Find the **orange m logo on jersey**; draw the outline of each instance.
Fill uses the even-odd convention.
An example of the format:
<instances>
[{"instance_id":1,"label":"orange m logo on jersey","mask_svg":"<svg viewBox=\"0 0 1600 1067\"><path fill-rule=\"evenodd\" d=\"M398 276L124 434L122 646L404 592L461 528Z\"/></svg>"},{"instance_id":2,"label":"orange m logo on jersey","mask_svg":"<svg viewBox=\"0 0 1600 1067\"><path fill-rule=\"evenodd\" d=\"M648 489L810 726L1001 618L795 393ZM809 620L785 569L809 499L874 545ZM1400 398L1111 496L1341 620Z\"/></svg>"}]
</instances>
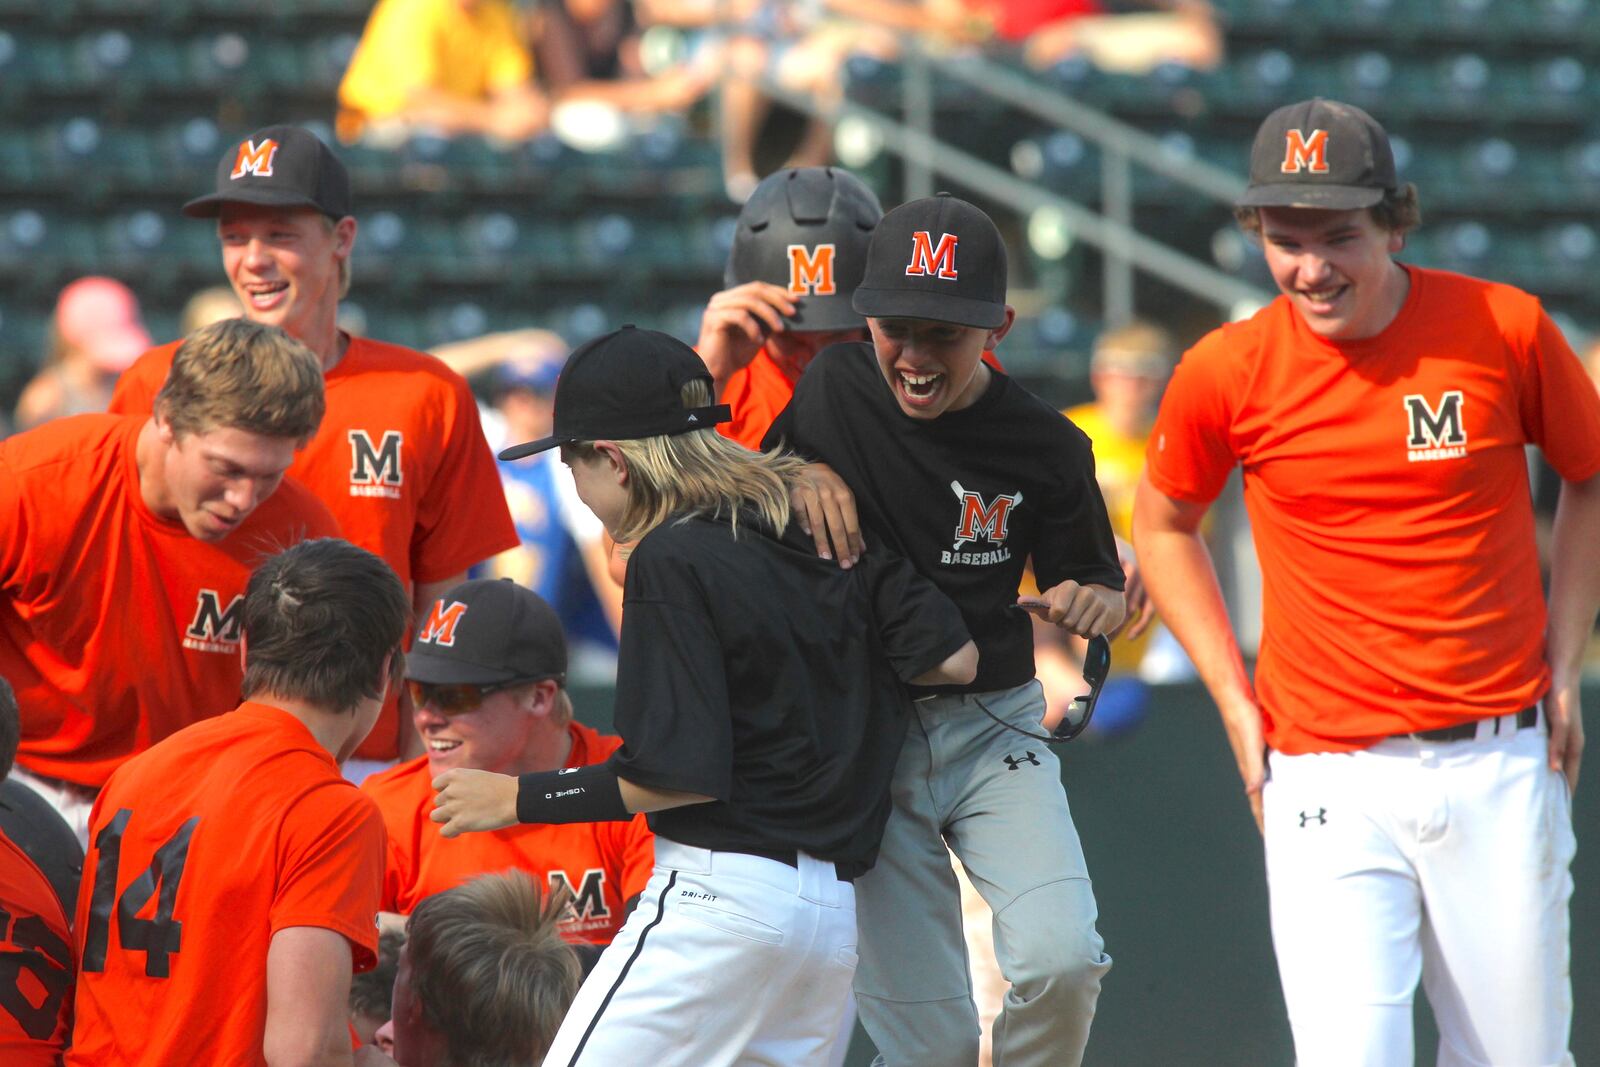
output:
<instances>
[{"instance_id":1,"label":"orange m logo on jersey","mask_svg":"<svg viewBox=\"0 0 1600 1067\"><path fill-rule=\"evenodd\" d=\"M417 639L419 643L431 643L444 647L453 647L456 637L456 628L467 609L467 604L455 600L447 606L442 599L434 602L429 615Z\"/></svg>"},{"instance_id":2,"label":"orange m logo on jersey","mask_svg":"<svg viewBox=\"0 0 1600 1067\"><path fill-rule=\"evenodd\" d=\"M915 231L913 235L913 248L910 262L904 273L908 276L936 275L945 279L957 279L955 256L958 240L955 234L943 233L935 248L928 231Z\"/></svg>"},{"instance_id":3,"label":"orange m logo on jersey","mask_svg":"<svg viewBox=\"0 0 1600 1067\"><path fill-rule=\"evenodd\" d=\"M258 146L254 141L246 140L239 145L236 161L230 178L236 180L248 174L253 174L259 177L271 177L273 173L273 162L279 146L277 142L271 139L266 139Z\"/></svg>"},{"instance_id":4,"label":"orange m logo on jersey","mask_svg":"<svg viewBox=\"0 0 1600 1067\"><path fill-rule=\"evenodd\" d=\"M834 262L836 246L830 242L812 248L799 244L789 244L787 248L790 270L788 292L790 296L820 295L835 295Z\"/></svg>"},{"instance_id":5,"label":"orange m logo on jersey","mask_svg":"<svg viewBox=\"0 0 1600 1067\"><path fill-rule=\"evenodd\" d=\"M999 494L991 501L986 501L981 493L964 489L959 482L951 482L951 488L960 502L961 509L955 534L956 550L965 544L981 538L995 544L1003 543L1008 535L1008 523L1011 512L1022 503L1023 495L1020 491L1009 494Z\"/></svg>"},{"instance_id":6,"label":"orange m logo on jersey","mask_svg":"<svg viewBox=\"0 0 1600 1067\"><path fill-rule=\"evenodd\" d=\"M1323 129L1314 129L1308 139L1300 129L1288 129L1286 133L1286 153L1280 172L1287 174L1298 174L1304 170L1316 174L1327 174L1329 170L1326 156L1328 131Z\"/></svg>"}]
</instances>

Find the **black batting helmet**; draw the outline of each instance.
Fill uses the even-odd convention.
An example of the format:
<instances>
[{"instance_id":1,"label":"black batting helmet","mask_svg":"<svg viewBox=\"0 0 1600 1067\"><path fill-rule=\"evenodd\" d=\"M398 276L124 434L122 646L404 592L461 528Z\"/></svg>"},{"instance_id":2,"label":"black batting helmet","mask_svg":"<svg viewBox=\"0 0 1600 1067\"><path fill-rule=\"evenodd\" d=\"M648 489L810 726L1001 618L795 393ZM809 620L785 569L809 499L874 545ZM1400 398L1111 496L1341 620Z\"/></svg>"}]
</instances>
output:
<instances>
[{"instance_id":1,"label":"black batting helmet","mask_svg":"<svg viewBox=\"0 0 1600 1067\"><path fill-rule=\"evenodd\" d=\"M840 330L863 327L865 319L851 308L852 293L862 280L869 239L883 212L876 195L854 175L835 167L788 168L770 175L759 184L742 209L725 273L728 288L757 280L783 286L798 300L796 313L785 318L797 330Z\"/></svg>"}]
</instances>

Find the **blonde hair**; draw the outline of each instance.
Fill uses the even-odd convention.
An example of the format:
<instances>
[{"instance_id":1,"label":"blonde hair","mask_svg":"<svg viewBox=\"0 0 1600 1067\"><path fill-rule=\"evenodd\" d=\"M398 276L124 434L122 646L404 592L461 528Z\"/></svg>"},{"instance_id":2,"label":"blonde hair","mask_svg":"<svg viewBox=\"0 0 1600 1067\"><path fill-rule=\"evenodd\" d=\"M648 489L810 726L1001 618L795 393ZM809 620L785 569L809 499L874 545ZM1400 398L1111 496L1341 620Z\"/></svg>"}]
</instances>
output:
<instances>
[{"instance_id":1,"label":"blonde hair","mask_svg":"<svg viewBox=\"0 0 1600 1067\"><path fill-rule=\"evenodd\" d=\"M309 349L281 329L240 318L223 320L194 332L178 346L165 382L154 401L156 415L169 424L177 437L226 426L270 437L306 440L317 431L324 413L324 387L320 361Z\"/></svg>"},{"instance_id":2,"label":"blonde hair","mask_svg":"<svg viewBox=\"0 0 1600 1067\"><path fill-rule=\"evenodd\" d=\"M1094 344L1091 362L1091 371L1110 370L1163 378L1168 376L1176 359L1175 345L1170 332L1147 320L1135 319L1122 326L1110 329L1099 335Z\"/></svg>"},{"instance_id":3,"label":"blonde hair","mask_svg":"<svg viewBox=\"0 0 1600 1067\"><path fill-rule=\"evenodd\" d=\"M558 925L572 898L565 888L542 897L538 885L522 871L483 875L420 902L408 921L405 950L410 963L410 983L428 1026L445 1039L449 1063L458 1067L516 1067L543 1059L576 993L582 975L578 957L558 933Z\"/></svg>"},{"instance_id":4,"label":"blonde hair","mask_svg":"<svg viewBox=\"0 0 1600 1067\"><path fill-rule=\"evenodd\" d=\"M627 501L617 530L611 532L618 542L635 541L671 516L727 518L737 536L741 512L748 512L773 532L782 533L790 518L790 490L805 463L797 457L777 450L767 453L753 452L709 428L677 434L614 442L628 464ZM686 409L712 404L710 384L696 379L684 385L680 394ZM590 441L566 446L569 456L591 461L597 452Z\"/></svg>"}]
</instances>

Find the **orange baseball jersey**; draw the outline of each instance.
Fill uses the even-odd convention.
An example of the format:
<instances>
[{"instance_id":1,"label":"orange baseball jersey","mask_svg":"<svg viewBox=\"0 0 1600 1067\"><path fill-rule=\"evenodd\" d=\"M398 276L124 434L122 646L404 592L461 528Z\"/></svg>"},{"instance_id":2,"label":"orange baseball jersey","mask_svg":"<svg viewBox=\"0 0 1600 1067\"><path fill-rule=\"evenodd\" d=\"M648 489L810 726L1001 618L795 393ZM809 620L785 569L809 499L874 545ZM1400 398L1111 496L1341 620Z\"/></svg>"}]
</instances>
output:
<instances>
[{"instance_id":1,"label":"orange baseball jersey","mask_svg":"<svg viewBox=\"0 0 1600 1067\"><path fill-rule=\"evenodd\" d=\"M72 951L72 938L62 906L46 877L19 846L0 830L0 1062L10 1067L55 1067L70 1032L75 966Z\"/></svg>"},{"instance_id":2,"label":"orange baseball jersey","mask_svg":"<svg viewBox=\"0 0 1600 1067\"><path fill-rule=\"evenodd\" d=\"M1410 267L1411 289L1396 320L1376 338L1335 344L1312 333L1282 296L1248 321L1214 330L1185 355L1167 390L1148 450L1152 486L1174 499L1205 503L1215 498L1232 468L1242 464L1245 495L1264 581L1264 623L1255 680L1270 747L1289 754L1352 750L1398 733L1437 728L1529 707L1549 688L1544 642L1546 611L1535 546L1524 445L1536 443L1563 478L1576 482L1600 473L1600 399L1570 348L1535 298L1512 287Z\"/></svg>"},{"instance_id":3,"label":"orange baseball jersey","mask_svg":"<svg viewBox=\"0 0 1600 1067\"><path fill-rule=\"evenodd\" d=\"M367 778L362 787L381 810L389 837L382 910L409 914L425 897L451 888L479 874L517 868L544 880L551 889L565 883L576 899L561 929L568 939L609 945L625 918L624 902L642 892L655 864L653 838L641 813L628 822L551 825L521 825L446 840L430 817L435 801L427 757L421 757ZM569 728L573 743L566 767L577 767L602 762L621 745L621 738L605 736L575 721Z\"/></svg>"},{"instance_id":4,"label":"orange baseball jersey","mask_svg":"<svg viewBox=\"0 0 1600 1067\"><path fill-rule=\"evenodd\" d=\"M334 760L299 720L281 709L249 702L228 713L189 727L130 761L114 774L95 805L74 928L80 966L70 1064L264 1064L262 1047L267 1009L266 966L273 934L290 926L329 929L350 941L356 970L369 969L376 961L376 916L382 884L383 825L373 803L342 778Z\"/></svg>"},{"instance_id":5,"label":"orange baseball jersey","mask_svg":"<svg viewBox=\"0 0 1600 1067\"><path fill-rule=\"evenodd\" d=\"M318 495L338 519L346 539L384 558L407 585L443 581L518 543L494 460L484 437L473 396L464 379L435 358L403 347L352 337L343 358L326 375L326 413L319 432L297 458L289 473ZM119 379L111 410L147 415L168 371L177 342L148 351ZM355 756L366 759L392 759L398 756L402 728L395 691L371 734Z\"/></svg>"},{"instance_id":6,"label":"orange baseball jersey","mask_svg":"<svg viewBox=\"0 0 1600 1067\"><path fill-rule=\"evenodd\" d=\"M720 401L730 406L733 420L716 426L719 433L753 450L760 450L763 439L780 412L786 407L793 394L799 375L771 357L763 346L749 364L734 373L724 387ZM996 369L1004 370L992 349L983 353L983 360Z\"/></svg>"},{"instance_id":7,"label":"orange baseball jersey","mask_svg":"<svg viewBox=\"0 0 1600 1067\"><path fill-rule=\"evenodd\" d=\"M307 489L288 479L231 534L217 544L198 541L180 523L157 517L142 500L135 450L145 418L88 414L59 420L0 442L0 673L14 685L23 716L18 762L36 773L98 787L123 760L198 719L225 711L237 704L242 671L239 655L243 594L251 571L267 556L305 538L339 535L334 517Z\"/></svg>"}]
</instances>

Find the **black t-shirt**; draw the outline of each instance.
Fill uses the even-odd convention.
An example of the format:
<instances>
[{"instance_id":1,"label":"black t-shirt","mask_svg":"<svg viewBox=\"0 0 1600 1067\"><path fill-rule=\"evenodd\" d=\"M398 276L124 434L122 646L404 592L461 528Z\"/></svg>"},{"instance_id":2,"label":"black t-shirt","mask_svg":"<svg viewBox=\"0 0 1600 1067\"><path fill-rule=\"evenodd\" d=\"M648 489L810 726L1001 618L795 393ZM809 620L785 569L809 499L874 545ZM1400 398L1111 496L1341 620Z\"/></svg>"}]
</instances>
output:
<instances>
[{"instance_id":1,"label":"black t-shirt","mask_svg":"<svg viewBox=\"0 0 1600 1067\"><path fill-rule=\"evenodd\" d=\"M901 682L935 667L969 640L958 609L903 560L889 554L847 571L816 556L813 542L792 523L780 540L751 520L741 521L736 535L725 520L695 518L666 521L643 537L628 560L613 723L625 743L609 760L618 776L639 785L708 795L715 801L651 813L648 823L658 835L688 845L726 851L801 849L819 858L865 867L873 862L890 806L889 784L906 728L910 698Z\"/></svg>"},{"instance_id":2,"label":"black t-shirt","mask_svg":"<svg viewBox=\"0 0 1600 1067\"><path fill-rule=\"evenodd\" d=\"M884 379L870 343L831 346L813 360L763 442L769 448L783 443L804 456L829 464L853 491L868 543L865 559L881 544L903 556L958 604L981 654L974 683L940 691L983 692L1014 687L1034 678L1032 627L1027 614L1014 605L1026 564L1031 556L1038 588L1047 589L1067 579L1122 590L1124 581L1104 503L1096 482L1090 439L1067 419L999 371L976 403L927 421L904 415Z\"/></svg>"}]
</instances>

